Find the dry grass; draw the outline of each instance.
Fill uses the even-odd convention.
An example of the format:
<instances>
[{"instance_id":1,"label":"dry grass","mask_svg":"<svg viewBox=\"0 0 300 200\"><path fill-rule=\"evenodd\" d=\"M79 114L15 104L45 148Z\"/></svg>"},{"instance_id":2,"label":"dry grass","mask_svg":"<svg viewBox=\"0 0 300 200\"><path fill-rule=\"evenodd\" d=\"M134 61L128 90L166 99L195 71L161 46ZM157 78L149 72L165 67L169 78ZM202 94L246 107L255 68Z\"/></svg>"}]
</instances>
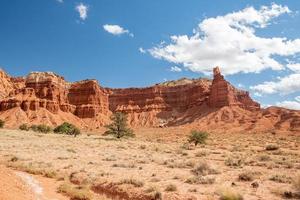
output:
<instances>
[{"instance_id":1,"label":"dry grass","mask_svg":"<svg viewBox=\"0 0 300 200\"><path fill-rule=\"evenodd\" d=\"M88 188L84 187L78 186L73 185L67 182L66 182L62 184L58 187L58 192L67 195L72 200L91 200L93 199L93 195Z\"/></svg>"},{"instance_id":2,"label":"dry grass","mask_svg":"<svg viewBox=\"0 0 300 200\"><path fill-rule=\"evenodd\" d=\"M281 135L261 134L253 136L252 134L211 134L206 145L197 147L188 144L182 145L186 142L185 131L179 128L143 129L136 132L137 137L133 139L119 140L95 134L87 135L83 134L76 138L63 135L47 134L8 130L1 130L0 139L0 163L9 166L18 170L62 180L64 176L69 186L61 186L60 190L66 194L88 192L88 188L80 186L84 184L93 184L98 182L113 183L118 187L130 194L146 194L159 199L177 194L180 198L214 199L218 198L229 199L239 198L230 191L216 194L220 186L229 187L234 181L234 189L242 194L245 199L265 199L280 200L284 196L290 195L289 190L299 191L299 179L291 178L300 168L299 158L300 154L300 136L294 135ZM275 144L281 149L266 151L266 144ZM249 181L257 181L260 186L254 189ZM279 195L273 192L282 188L286 190ZM70 180L78 185L69 184Z\"/></svg>"},{"instance_id":3,"label":"dry grass","mask_svg":"<svg viewBox=\"0 0 300 200\"><path fill-rule=\"evenodd\" d=\"M242 200L244 199L242 195L236 191L230 188L226 188L221 190L219 196L220 194L220 200Z\"/></svg>"}]
</instances>

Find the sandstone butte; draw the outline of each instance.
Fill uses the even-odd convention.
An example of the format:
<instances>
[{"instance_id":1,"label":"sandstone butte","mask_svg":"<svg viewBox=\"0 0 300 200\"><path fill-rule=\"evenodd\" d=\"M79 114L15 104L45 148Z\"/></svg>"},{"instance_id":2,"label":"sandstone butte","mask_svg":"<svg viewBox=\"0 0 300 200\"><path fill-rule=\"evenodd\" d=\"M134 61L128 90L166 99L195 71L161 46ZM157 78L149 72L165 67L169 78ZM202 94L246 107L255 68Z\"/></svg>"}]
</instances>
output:
<instances>
[{"instance_id":1,"label":"sandstone butte","mask_svg":"<svg viewBox=\"0 0 300 200\"><path fill-rule=\"evenodd\" d=\"M160 127L181 126L189 128L197 128L203 130L228 132L255 132L278 131L285 132L300 131L300 111L286 109L278 107L261 108L259 103L252 100L248 92L237 89L224 79L218 67L213 69L213 80L205 79L182 79L175 81L171 81L144 88L111 89L101 87L96 80L86 80L72 83L68 82L62 77L51 72L33 72L25 77L11 77L2 70L0 72L0 119L5 120L7 128L15 128L24 123L31 124L44 124L55 126L66 121L74 124L84 129L98 129L108 123L110 115L116 111L127 113L129 122L132 127Z\"/></svg>"}]
</instances>

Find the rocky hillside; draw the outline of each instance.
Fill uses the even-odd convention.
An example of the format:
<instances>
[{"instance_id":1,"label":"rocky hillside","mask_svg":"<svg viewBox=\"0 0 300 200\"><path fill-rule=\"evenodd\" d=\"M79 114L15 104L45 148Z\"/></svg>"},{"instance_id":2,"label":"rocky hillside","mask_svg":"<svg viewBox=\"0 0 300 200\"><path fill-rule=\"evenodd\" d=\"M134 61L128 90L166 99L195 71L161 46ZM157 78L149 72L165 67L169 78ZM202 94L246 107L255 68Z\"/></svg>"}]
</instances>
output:
<instances>
[{"instance_id":1,"label":"rocky hillside","mask_svg":"<svg viewBox=\"0 0 300 200\"><path fill-rule=\"evenodd\" d=\"M183 79L164 83L145 88L114 89L101 87L96 80L86 80L72 83L66 82L64 78L51 72L33 72L23 78L14 78L1 71L0 76L0 118L6 121L8 127L16 127L22 123L35 124L45 123L54 126L63 122L68 121L86 129L96 129L108 123L110 114L118 111L127 113L131 125L137 127L147 127L184 126L211 130L262 131L295 131L300 130L300 112L281 108L273 107L266 109L261 109L259 104L251 99L248 92L237 89L224 79L220 72L219 68L215 68L213 80L203 79Z\"/></svg>"}]
</instances>

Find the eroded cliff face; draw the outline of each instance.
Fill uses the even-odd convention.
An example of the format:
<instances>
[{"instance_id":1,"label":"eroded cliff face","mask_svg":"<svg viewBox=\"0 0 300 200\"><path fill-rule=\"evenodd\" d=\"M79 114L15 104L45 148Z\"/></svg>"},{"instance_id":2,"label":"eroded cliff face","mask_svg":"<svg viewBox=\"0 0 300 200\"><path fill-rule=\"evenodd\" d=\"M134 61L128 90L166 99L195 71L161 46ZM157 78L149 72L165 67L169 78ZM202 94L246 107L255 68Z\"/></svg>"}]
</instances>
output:
<instances>
[{"instance_id":1,"label":"eroded cliff face","mask_svg":"<svg viewBox=\"0 0 300 200\"><path fill-rule=\"evenodd\" d=\"M108 89L110 93L109 96L109 107L112 112L123 112L128 114L129 122L133 125L140 126L138 125L149 126L164 126L179 117L189 109L199 107L207 101L211 81L204 79L199 79L187 84L174 84L173 86L169 86L161 84L146 88L113 89Z\"/></svg>"},{"instance_id":2,"label":"eroded cliff face","mask_svg":"<svg viewBox=\"0 0 300 200\"><path fill-rule=\"evenodd\" d=\"M230 83L225 80L220 71L218 67L216 67L213 71L213 80L209 96L208 105L211 107L220 108L226 106L239 106L245 109L250 110L260 110L260 104L259 104L251 99L248 92L246 91L239 90L233 87Z\"/></svg>"},{"instance_id":3,"label":"eroded cliff face","mask_svg":"<svg viewBox=\"0 0 300 200\"><path fill-rule=\"evenodd\" d=\"M203 79L183 79L167 82L144 88L134 88L120 89L102 88L96 80L86 80L73 83L66 82L63 77L50 72L33 72L23 78L12 78L4 72L0 70L0 118L6 121L8 127L15 127L23 123L36 124L42 123L55 126L65 121L71 122L82 128L91 129L98 128L108 123L110 115L114 112L122 112L127 113L131 126L155 127L176 126L180 125L205 130L239 130L252 131L277 130L300 131L300 112L274 107L266 109L261 109L259 104L251 99L248 92L237 89L224 79L219 69L215 67L213 80Z\"/></svg>"}]
</instances>

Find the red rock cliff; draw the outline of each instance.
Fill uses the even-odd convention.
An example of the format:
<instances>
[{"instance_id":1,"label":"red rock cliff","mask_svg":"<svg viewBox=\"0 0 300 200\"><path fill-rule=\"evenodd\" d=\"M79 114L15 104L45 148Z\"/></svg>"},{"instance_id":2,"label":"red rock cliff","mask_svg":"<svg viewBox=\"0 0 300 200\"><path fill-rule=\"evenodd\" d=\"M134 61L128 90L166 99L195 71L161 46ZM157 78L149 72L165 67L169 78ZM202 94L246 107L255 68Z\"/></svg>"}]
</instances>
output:
<instances>
[{"instance_id":1,"label":"red rock cliff","mask_svg":"<svg viewBox=\"0 0 300 200\"><path fill-rule=\"evenodd\" d=\"M260 109L260 105L256 102L251 99L248 92L240 90L238 90L232 86L229 82L227 82L221 74L219 67L217 67L213 69L213 80L211 88L209 97L208 104L211 107L220 108L226 106L234 106L236 105L249 110L258 110Z\"/></svg>"},{"instance_id":2,"label":"red rock cliff","mask_svg":"<svg viewBox=\"0 0 300 200\"><path fill-rule=\"evenodd\" d=\"M70 83L63 78L51 72L34 72L23 78L14 78L9 76L4 72L0 70L0 118L5 120L9 126L14 127L26 122L30 124L39 123L54 125L68 121L81 127L94 129L107 123L112 112L123 112L128 114L130 125L135 126L167 126L182 125L211 130L219 129L223 131L235 129L246 130L300 130L300 112L279 108L260 109L260 105L251 99L248 92L236 89L221 75L219 68L215 68L213 80L203 79L183 79L176 81L171 81L145 88L112 89L100 87L96 80L88 80Z\"/></svg>"}]
</instances>

